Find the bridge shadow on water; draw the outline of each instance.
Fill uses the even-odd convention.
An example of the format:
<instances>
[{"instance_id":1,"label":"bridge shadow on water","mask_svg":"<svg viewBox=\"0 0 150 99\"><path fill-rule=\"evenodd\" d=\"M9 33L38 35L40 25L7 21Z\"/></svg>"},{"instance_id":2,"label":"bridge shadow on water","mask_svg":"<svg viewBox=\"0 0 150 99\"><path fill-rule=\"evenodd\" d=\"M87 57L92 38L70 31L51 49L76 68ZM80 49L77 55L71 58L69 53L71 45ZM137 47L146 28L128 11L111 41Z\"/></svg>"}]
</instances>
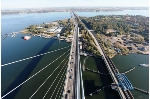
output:
<instances>
[{"instance_id":1,"label":"bridge shadow on water","mask_svg":"<svg viewBox=\"0 0 150 99\"><path fill-rule=\"evenodd\" d=\"M92 94L90 93L94 92L99 89L103 87L104 86L95 86L94 80L86 80L84 81L85 85L85 95L88 96L90 95L88 94ZM99 93L95 93L93 94L97 94Z\"/></svg>"},{"instance_id":2,"label":"bridge shadow on water","mask_svg":"<svg viewBox=\"0 0 150 99\"><path fill-rule=\"evenodd\" d=\"M107 74L109 74L109 73L105 64L102 58L94 58L99 72ZM117 91L111 89L111 87L109 88L104 89L104 94L105 92L106 99L120 99L120 97ZM111 85L112 81L113 82L111 78L111 76L107 76L101 75L99 76L101 80L103 86Z\"/></svg>"},{"instance_id":3,"label":"bridge shadow on water","mask_svg":"<svg viewBox=\"0 0 150 99\"><path fill-rule=\"evenodd\" d=\"M31 61L24 69L18 76L11 84L6 90L3 94L2 92L2 96L6 94L14 88L20 84L27 79L34 69L43 56L38 56L40 57L33 58ZM47 51L55 41L56 40L52 39L36 54L39 54L47 52ZM14 98L17 94L22 86L21 86L15 90L5 97L4 99L14 99Z\"/></svg>"}]
</instances>

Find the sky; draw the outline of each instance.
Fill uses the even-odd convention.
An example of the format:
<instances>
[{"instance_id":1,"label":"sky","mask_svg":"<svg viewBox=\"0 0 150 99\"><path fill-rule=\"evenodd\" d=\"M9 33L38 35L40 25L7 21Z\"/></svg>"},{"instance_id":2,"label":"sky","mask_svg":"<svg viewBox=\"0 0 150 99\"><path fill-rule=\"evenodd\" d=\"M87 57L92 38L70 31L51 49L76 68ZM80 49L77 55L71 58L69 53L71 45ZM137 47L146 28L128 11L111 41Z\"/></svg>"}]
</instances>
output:
<instances>
[{"instance_id":1,"label":"sky","mask_svg":"<svg viewBox=\"0 0 150 99\"><path fill-rule=\"evenodd\" d=\"M1 9L8 9L25 8L36 8L53 7L80 7L78 6L83 7L92 7L96 6L101 7L115 6L124 7L149 7L149 0L1 0Z\"/></svg>"}]
</instances>

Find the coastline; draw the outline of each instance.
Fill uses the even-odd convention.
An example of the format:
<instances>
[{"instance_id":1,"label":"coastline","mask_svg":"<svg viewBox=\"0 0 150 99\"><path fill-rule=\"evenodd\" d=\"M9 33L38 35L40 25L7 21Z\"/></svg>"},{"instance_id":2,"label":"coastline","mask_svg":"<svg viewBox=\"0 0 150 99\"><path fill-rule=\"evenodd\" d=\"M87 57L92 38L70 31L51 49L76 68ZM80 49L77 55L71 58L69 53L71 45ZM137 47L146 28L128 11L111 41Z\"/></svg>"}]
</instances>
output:
<instances>
[{"instance_id":1,"label":"coastline","mask_svg":"<svg viewBox=\"0 0 150 99\"><path fill-rule=\"evenodd\" d=\"M147 52L142 52L136 51L138 52L130 52L126 54L115 54L114 56L110 57L111 59L115 57L116 55L120 55L129 56L127 55L135 53L145 55L149 55L149 51Z\"/></svg>"}]
</instances>

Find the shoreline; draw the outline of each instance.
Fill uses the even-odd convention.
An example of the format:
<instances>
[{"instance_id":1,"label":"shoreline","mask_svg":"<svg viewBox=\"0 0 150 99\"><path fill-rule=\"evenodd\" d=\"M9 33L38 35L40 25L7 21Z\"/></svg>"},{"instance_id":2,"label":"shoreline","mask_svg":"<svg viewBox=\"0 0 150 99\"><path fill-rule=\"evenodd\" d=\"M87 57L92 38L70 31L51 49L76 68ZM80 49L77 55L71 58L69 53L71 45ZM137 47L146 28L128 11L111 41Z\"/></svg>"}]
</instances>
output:
<instances>
[{"instance_id":1,"label":"shoreline","mask_svg":"<svg viewBox=\"0 0 150 99\"><path fill-rule=\"evenodd\" d=\"M130 54L138 54L145 55L149 55L149 52L144 54L144 53L132 52L131 52L127 54L117 54L112 57L110 57L111 59L118 55L120 56L124 56L122 55L127 56Z\"/></svg>"}]
</instances>

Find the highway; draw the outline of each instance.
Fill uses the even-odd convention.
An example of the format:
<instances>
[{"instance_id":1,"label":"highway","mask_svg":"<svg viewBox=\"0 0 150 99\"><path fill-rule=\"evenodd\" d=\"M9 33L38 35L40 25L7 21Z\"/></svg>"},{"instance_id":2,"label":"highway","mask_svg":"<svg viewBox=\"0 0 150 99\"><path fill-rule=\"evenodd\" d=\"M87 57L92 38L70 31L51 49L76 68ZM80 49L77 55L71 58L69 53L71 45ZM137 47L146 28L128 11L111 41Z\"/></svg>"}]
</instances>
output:
<instances>
[{"instance_id":1,"label":"highway","mask_svg":"<svg viewBox=\"0 0 150 99\"><path fill-rule=\"evenodd\" d=\"M79 76L79 66L78 68L79 64L79 60L78 45L78 25L75 19L73 17L74 25L75 23L73 38L71 46L70 55L68 64L68 68L66 73L66 77L64 89L63 95L62 99L79 99L76 97L80 97L76 94L80 93L76 90L79 90L79 86L81 86L77 83L81 81L77 80Z\"/></svg>"}]
</instances>

